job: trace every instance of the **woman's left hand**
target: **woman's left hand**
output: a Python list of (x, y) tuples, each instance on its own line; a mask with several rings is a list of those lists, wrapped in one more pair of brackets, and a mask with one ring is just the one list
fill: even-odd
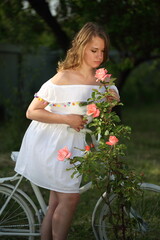
[(120, 101), (120, 97), (118, 93), (114, 90), (113, 89), (109, 89), (109, 91), (108, 89), (109, 95), (106, 97), (108, 102), (112, 102), (115, 101), (119, 102)]

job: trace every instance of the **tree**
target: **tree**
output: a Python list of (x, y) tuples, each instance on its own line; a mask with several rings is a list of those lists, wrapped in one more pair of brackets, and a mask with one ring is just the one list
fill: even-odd
[[(29, 48), (38, 47), (36, 46), (43, 45), (55, 48), (59, 47), (66, 50), (67, 46), (67, 40), (68, 36), (61, 28), (61, 27), (57, 21), (56, 18), (52, 17), (48, 4), (44, 1), (39, 0), (37, 5), (40, 10), (36, 9), (36, 12), (34, 9), (35, 4), (33, 0), (33, 8), (31, 4), (26, 6), (27, 1), (11, 0), (13, 1), (6, 0), (0, 1), (0, 42), (3, 43), (3, 42), (7, 43), (18, 44), (28, 49)], [(36, 13), (41, 11), (43, 16)], [(68, 41), (69, 44), (69, 38)]]
[(50, 11), (48, 3), (44, 0), (28, 0), (28, 1), (31, 5), (42, 18), (48, 25), (51, 29), (55, 35), (58, 41), (60, 46), (65, 50), (68, 48), (69, 44), (69, 39), (65, 31), (63, 31), (61, 26), (57, 20), (56, 17), (52, 16), (51, 11)]
[[(155, 59), (160, 57), (160, 47), (159, 29), (160, 7), (160, 2), (156, 0), (125, 0), (121, 1), (117, 0), (95, 0), (91, 1), (81, 0), (59, 0), (59, 5), (57, 9), (57, 15), (53, 16), (49, 7), (49, 2), (52, 0), (28, 0), (30, 7), (24, 11), (22, 1), (15, 0), (11, 1), (6, 1), (1, 2), (0, 17), (3, 21), (1, 21), (0, 26), (2, 29), (3, 36), (7, 36), (13, 35), (15, 39), (29, 43), (36, 43), (43, 36), (43, 42), (48, 39), (48, 34), (54, 33), (54, 43), (65, 51), (69, 47), (69, 42), (77, 31), (81, 28), (83, 24), (89, 21), (94, 21), (102, 25), (109, 34), (111, 41), (111, 49), (116, 51), (116, 57), (111, 55), (110, 57), (112, 61), (116, 63), (118, 80), (117, 84), (120, 91), (123, 87), (129, 75), (133, 69), (142, 63), (151, 59)], [(31, 34), (31, 38), (25, 37), (28, 30)], [(11, 23), (11, 19), (16, 24), (14, 29)], [(8, 25), (8, 19), (10, 20)]]
[(117, 50), (117, 55), (118, 59), (117, 63), (119, 68), (119, 83), (118, 81), (119, 89), (121, 90), (128, 76), (133, 69), (143, 62), (151, 59), (160, 58), (160, 51), (159, 47), (160, 43), (159, 30), (160, 6), (160, 2), (155, 0), (152, 1), (148, 0), (123, 0), (125, 1), (113, 0), (111, 1), (107, 0), (91, 1), (93, 2), (82, 0), (71, 0), (65, 1), (61, 0), (62, 10), (66, 4), (70, 10), (70, 16), (69, 23), (65, 21), (65, 25), (70, 24), (76, 29), (78, 25), (79, 26), (88, 21), (94, 21), (104, 26), (110, 37), (111, 41), (111, 48)]
[(0, 6), (0, 33), (1, 31), (0, 38), (0, 42), (10, 43), (15, 44), (19, 44), (25, 46), (34, 46), (38, 43), (41, 36), (47, 29), (43, 21), (44, 20), (39, 19), (36, 14), (31, 13), (30, 9), (23, 9), (23, 6), (22, 1), (12, 0), (14, 1), (9, 1), (5, 0), (7, 1), (1, 1)]
[[(61, 34), (56, 29), (66, 29), (71, 36), (86, 22), (90, 21), (94, 21), (104, 26), (110, 37), (111, 41), (111, 48), (117, 51), (118, 62), (117, 63), (119, 75), (118, 80), (118, 85), (120, 92), (123, 87), (129, 74), (130, 74), (133, 69), (142, 63), (151, 59), (160, 58), (160, 52), (159, 48), (160, 44), (159, 31), (160, 2), (155, 0), (152, 1), (148, 0), (126, 0), (122, 1), (116, 0), (109, 1), (109, 0), (97, 0), (92, 1), (78, 0), (59, 0), (59, 6), (56, 17), (51, 17), (47, 2), (44, 0), (28, 0), (37, 13), (48, 23), (59, 40), (61, 38)], [(68, 46), (68, 37), (64, 35), (63, 41), (66, 43), (66, 48), (63, 47), (65, 50)], [(49, 22), (49, 18), (53, 23)], [(114, 57), (113, 61), (117, 61)]]

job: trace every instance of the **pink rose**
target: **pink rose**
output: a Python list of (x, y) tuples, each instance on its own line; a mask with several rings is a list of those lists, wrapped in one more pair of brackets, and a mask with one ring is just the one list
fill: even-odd
[(104, 81), (107, 77), (110, 81), (110, 78), (112, 74), (107, 74), (108, 71), (104, 68), (101, 68), (97, 70), (95, 76), (97, 78), (96, 82), (100, 81)]
[(95, 104), (91, 104), (87, 105), (87, 115), (92, 115), (93, 119), (95, 117), (98, 117), (100, 115), (100, 111)]
[(114, 136), (110, 136), (109, 138), (109, 142), (106, 142), (107, 145), (114, 145), (119, 141), (118, 138), (117, 138)]
[(58, 155), (57, 159), (60, 161), (64, 161), (64, 159), (71, 158), (69, 157), (73, 154), (70, 152), (69, 153), (68, 147), (65, 146), (65, 147), (61, 149), (58, 151)]

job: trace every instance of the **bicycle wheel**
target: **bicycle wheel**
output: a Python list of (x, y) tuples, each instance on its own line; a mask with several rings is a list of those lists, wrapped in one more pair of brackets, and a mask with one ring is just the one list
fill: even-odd
[[(109, 205), (105, 204), (103, 199), (101, 197), (98, 201), (92, 216), (92, 225), (95, 236), (97, 240), (124, 240), (122, 239), (131, 240), (159, 240), (160, 230), (159, 231), (160, 221), (160, 187), (152, 184), (142, 184), (141, 189), (143, 190), (142, 195), (137, 197), (132, 203), (131, 209), (129, 213), (125, 212), (125, 220), (128, 224), (128, 230), (126, 230), (125, 237), (122, 232), (122, 225), (119, 225), (116, 229), (111, 223), (111, 214), (112, 216), (112, 222), (115, 220), (117, 212), (120, 209), (117, 209), (117, 199), (116, 195), (112, 194), (109, 199), (111, 204), (112, 210), (110, 210)], [(130, 222), (132, 224), (132, 228), (129, 227)], [(105, 199), (106, 194), (102, 195)]]
[(18, 194), (15, 192), (9, 202), (3, 210), (3, 207), (7, 199), (13, 191), (5, 186), (1, 185), (0, 188), (0, 236), (3, 236), (3, 240), (15, 240), (19, 237), (21, 240), (23, 235), (23, 239), (27, 239), (32, 240), (34, 239), (34, 236), (30, 236), (28, 235), (34, 234), (35, 230), (34, 222), (34, 218), (32, 213), (29, 207), (22, 197)]

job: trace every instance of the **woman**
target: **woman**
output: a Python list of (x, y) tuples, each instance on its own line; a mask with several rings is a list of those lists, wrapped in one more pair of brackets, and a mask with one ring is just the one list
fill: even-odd
[[(91, 95), (93, 87), (99, 89), (99, 82), (96, 82), (95, 75), (96, 68), (97, 68), (108, 59), (108, 51), (109, 41), (104, 31), (98, 25), (88, 22), (83, 27), (75, 37), (72, 42), (72, 46), (68, 51), (65, 60), (59, 64), (58, 71), (56, 75), (44, 83), (29, 106), (26, 115), (32, 121), (24, 136), (18, 159), (16, 165), (15, 170), (36, 184), (42, 187), (50, 190), (49, 206), (41, 227), (41, 240), (66, 240), (68, 232), (74, 212), (79, 201), (79, 188), (81, 181), (81, 177), (77, 177), (71, 178), (72, 171), (65, 171), (72, 166), (68, 161), (57, 161), (58, 149), (62, 149), (65, 145), (72, 153), (72, 157), (77, 156), (82, 156), (82, 152), (76, 149), (85, 147), (85, 134), (80, 130), (84, 128), (87, 120), (83, 117), (85, 114), (85, 107), (80, 107), (79, 103), (86, 101)], [(113, 99), (118, 99), (118, 94), (114, 86)], [(102, 87), (100, 91), (105, 91)], [(74, 131), (69, 130), (71, 127)]]

